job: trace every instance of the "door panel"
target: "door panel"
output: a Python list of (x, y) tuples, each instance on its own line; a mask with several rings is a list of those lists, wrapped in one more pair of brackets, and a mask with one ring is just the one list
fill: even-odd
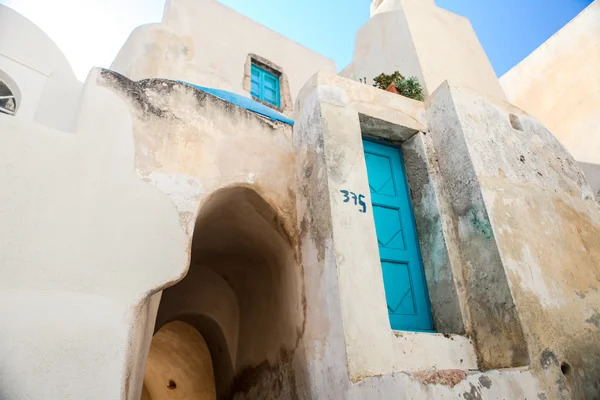
[(371, 197), (387, 304), (392, 330), (421, 330), (428, 331), (433, 329), (427, 290), (414, 221), (402, 156), (399, 148), (367, 140), (363, 140)]
[(412, 280), (408, 263), (395, 263), (383, 261), (381, 262), (383, 273), (384, 283), (386, 294), (386, 299), (388, 307), (388, 312), (391, 314), (414, 315), (417, 313), (415, 306), (414, 294), (412, 290)]

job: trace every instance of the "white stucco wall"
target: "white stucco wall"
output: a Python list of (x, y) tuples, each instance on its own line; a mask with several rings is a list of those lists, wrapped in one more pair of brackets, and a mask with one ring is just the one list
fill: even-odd
[(82, 85), (76, 78), (66, 58), (53, 41), (34, 24), (15, 11), (0, 4), (0, 77), (8, 76), (15, 82), (19, 93), (17, 114), (19, 118), (36, 121), (43, 125), (57, 129), (72, 131), (74, 127), (75, 116)]
[(128, 382), (145, 341), (149, 340), (147, 326), (154, 324), (152, 307), (148, 296), (181, 276), (187, 266), (188, 237), (179, 221), (179, 214), (169, 198), (136, 176), (133, 165), (134, 144), (130, 115), (122, 101), (108, 90), (97, 86), (97, 72), (92, 72), (86, 83), (74, 134), (56, 130), (16, 117), (0, 115), (0, 216), (0, 314), (6, 323), (0, 333), (0, 399), (113, 399), (124, 398), (134, 387), (128, 387)]
[(600, 164), (600, 0), (596, 0), (569, 23), (530, 55), (501, 78), (501, 83), (510, 101), (540, 119), (568, 149), (577, 161), (592, 164)]
[(368, 84), (372, 84), (372, 79), (382, 73), (390, 74), (397, 70), (404, 75), (417, 77), (422, 85), (426, 96), (434, 92), (445, 80), (455, 85), (475, 90), (490, 99), (505, 100), (505, 96), (491, 65), (484, 52), (468, 19), (438, 7), (431, 0), (386, 0), (378, 4), (378, 0), (372, 4), (373, 16), (357, 33), (353, 62), (341, 72), (342, 76), (357, 80), (366, 78)]
[(248, 96), (248, 91), (243, 88), (244, 68), (248, 54), (255, 54), (266, 59), (279, 66), (288, 77), (291, 95), (294, 100), (302, 85), (317, 71), (336, 72), (335, 62), (261, 25), (247, 17), (213, 0), (167, 0), (162, 24), (143, 25), (134, 31), (117, 56), (110, 68), (134, 80), (157, 77), (182, 80), (203, 86), (217, 88)]

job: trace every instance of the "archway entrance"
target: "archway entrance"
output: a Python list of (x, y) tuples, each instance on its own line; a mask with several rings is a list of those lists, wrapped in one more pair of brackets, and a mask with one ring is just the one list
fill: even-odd
[[(271, 399), (286, 398), (298, 392), (297, 372), (292, 366), (302, 331), (304, 316), (301, 299), (302, 273), (295, 257), (294, 244), (283, 228), (280, 218), (267, 202), (252, 189), (239, 187), (217, 191), (206, 202), (199, 213), (194, 233), (190, 268), (187, 275), (182, 281), (163, 292), (155, 327), (156, 334), (148, 363), (145, 382), (148, 393), (156, 384), (166, 390), (164, 370), (189, 370), (178, 379), (195, 379), (197, 384), (194, 388), (204, 387), (204, 379), (210, 360), (218, 399), (228, 399), (239, 393), (245, 399)], [(163, 348), (197, 354), (193, 358), (188, 354), (164, 359), (153, 355)], [(191, 334), (188, 328), (194, 329), (205, 342), (211, 359), (200, 364), (206, 353), (197, 337)], [(161, 392), (175, 394), (181, 385), (173, 378), (176, 388)], [(171, 332), (171, 326), (182, 328), (180, 333)], [(181, 397), (163, 397), (170, 400)], [(172, 343), (167, 346), (159, 343), (166, 342)], [(183, 343), (190, 340), (194, 345)]]

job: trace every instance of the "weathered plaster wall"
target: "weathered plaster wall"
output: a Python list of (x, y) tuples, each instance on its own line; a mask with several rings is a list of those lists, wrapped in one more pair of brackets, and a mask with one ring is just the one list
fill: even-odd
[(411, 399), (428, 399), (435, 400), (447, 398), (452, 399), (480, 400), (529, 399), (542, 399), (547, 398), (534, 377), (529, 371), (519, 370), (493, 371), (482, 373), (457, 370), (433, 370), (414, 373), (400, 373), (367, 379), (355, 385), (349, 393), (347, 398), (353, 400), (386, 399), (390, 398)]
[[(108, 398), (137, 399), (141, 396), (143, 373), (162, 289), (183, 278), (189, 263), (191, 240), (200, 206), (209, 195), (221, 187), (243, 186), (263, 197), (278, 217), (278, 225), (294, 244), (296, 212), (294, 197), (293, 160), (290, 125), (274, 122), (182, 84), (159, 80), (134, 83), (115, 73), (94, 71), (87, 80), (79, 110), (75, 134), (52, 130), (16, 117), (2, 116), (0, 179), (8, 189), (1, 193), (0, 213), (4, 222), (0, 228), (2, 305), (0, 312), (13, 323), (0, 333), (0, 393), (2, 398), (97, 399)], [(244, 354), (245, 367), (257, 359)], [(272, 381), (280, 370), (266, 369)]]
[(466, 302), (460, 300), (466, 296), (456, 229), (450, 217), (450, 207), (441, 180), (439, 169), (436, 162), (437, 156), (430, 136), (423, 132), (419, 132), (401, 144), (416, 224), (431, 305), (436, 332), (446, 333), (465, 334), (465, 326), (469, 321), (469, 312)]
[[(312, 234), (310, 239), (316, 248), (318, 266), (312, 267), (337, 270), (338, 289), (333, 293), (339, 297), (349, 375), (352, 380), (361, 379), (366, 376), (386, 373), (392, 371), (394, 362), (393, 339), (386, 310), (380, 264), (371, 262), (378, 253), (376, 240), (364, 240), (365, 237), (376, 237), (370, 208), (362, 214), (356, 206), (345, 207), (340, 190), (348, 190), (368, 196), (368, 185), (362, 148), (359, 114), (350, 104), (351, 98), (358, 99), (377, 89), (346, 80), (357, 87), (354, 92), (336, 86), (335, 81), (344, 79), (317, 74), (304, 88), (300, 96), (296, 111), (295, 139), (297, 162), (303, 172), (297, 171), (298, 194), (304, 196), (307, 204), (304, 215), (299, 215), (301, 233)], [(322, 176), (325, 181), (314, 195), (316, 188), (305, 188), (314, 177)], [(329, 232), (327, 237), (315, 237), (315, 232), (325, 229)], [(330, 243), (333, 258), (328, 259), (325, 246)], [(319, 213), (327, 213), (327, 219), (322, 221)]]
[(201, 91), (180, 83), (159, 79), (146, 80), (136, 83), (116, 73), (105, 71), (102, 76), (103, 84), (115, 91), (127, 102), (132, 120), (135, 143), (134, 163), (137, 173), (146, 181), (173, 197), (183, 225), (188, 233), (192, 234), (200, 202), (206, 196), (219, 189), (231, 186), (248, 186), (257, 191), (281, 215), (286, 231), (294, 232), (295, 209), (293, 173), (292, 127), (277, 121), (272, 121)]
[[(300, 96), (297, 108), (294, 143), (297, 149), (298, 212), (302, 260), (307, 270), (307, 339), (312, 338), (322, 345), (306, 352), (312, 389), (321, 398), (421, 398), (462, 397), (471, 399), (534, 398), (546, 399), (593, 398), (597, 395), (597, 309), (600, 304), (598, 293), (599, 210), (578, 166), (545, 127), (521, 111), (503, 103), (496, 105), (469, 91), (441, 86), (426, 105), (430, 123), (422, 135), (406, 127), (391, 129), (390, 121), (355, 112), (375, 88), (320, 74), (309, 81)], [(338, 199), (339, 188), (368, 193), (360, 135), (385, 131), (388, 141), (401, 143), (408, 164), (424, 164), (430, 178), (419, 178), (424, 166), (412, 165), (409, 177), (418, 225), (431, 220), (442, 238), (430, 238), (444, 251), (451, 277), (442, 278), (455, 285), (458, 302), (448, 314), (460, 317), (471, 343), (463, 336), (392, 332), (386, 321), (381, 280), (371, 218)], [(460, 345), (475, 351), (478, 358), (464, 365), (455, 356), (461, 352)], [(523, 131), (512, 128), (510, 114), (515, 125), (518, 119)], [(437, 349), (427, 354), (417, 349)], [(391, 343), (385, 336), (386, 331), (393, 336)]]
[(372, 79), (382, 73), (391, 73), (397, 70), (406, 76), (416, 76), (423, 86), (426, 97), (446, 80), (457, 86), (474, 89), (486, 96), (494, 99), (505, 100), (505, 95), (469, 21), (465, 18), (438, 7), (433, 1), (417, 0), (385, 0), (377, 9), (369, 21), (357, 33), (353, 62), (341, 72), (342, 76), (355, 80), (366, 78), (368, 85), (372, 84)]
[(23, 119), (32, 120), (49, 127), (57, 129), (70, 131), (74, 131), (76, 112), (82, 87), (82, 83), (77, 80), (65, 56), (49, 37), (34, 24), (13, 10), (4, 5), (0, 5), (0, 77), (8, 76), (17, 85), (18, 99), (18, 116)]
[(600, 164), (600, 116), (598, 112), (600, 108), (600, 73), (600, 12), (600, 1), (596, 0), (564, 27), (520, 63), (504, 75), (500, 80), (510, 102), (538, 118), (550, 129), (572, 154), (577, 161), (595, 164)]
[(293, 102), (303, 84), (315, 73), (319, 71), (336, 72), (335, 62), (265, 27), (221, 4), (214, 0), (167, 0), (162, 23), (139, 27), (134, 31), (117, 56), (111, 68), (134, 80), (150, 78), (163, 78), (186, 81), (203, 86), (218, 88), (249, 96), (249, 88), (244, 88), (245, 64), (249, 54), (256, 54), (281, 67), (286, 76)]
[(593, 191), (594, 191), (596, 200), (600, 203), (600, 164), (596, 164), (580, 162), (578, 164), (580, 168), (585, 175)]
[[(468, 145), (463, 138), (463, 133), (455, 126), (460, 126), (461, 120), (445, 111), (455, 108), (454, 98), (448, 95), (444, 97), (436, 97), (436, 103), (430, 102), (428, 112), (434, 147), (439, 154), (438, 163), (444, 182), (446, 192), (449, 196), (457, 231), (469, 312), (472, 325), (467, 333), (472, 335), (477, 345), (480, 367), (487, 369), (523, 366), (529, 363), (527, 349), (520, 321), (510, 291), (509, 284), (496, 241), (492, 233), (489, 218), (477, 180), (477, 173), (472, 166)], [(438, 93), (444, 92), (438, 88)]]
[[(469, 296), (487, 291), (497, 301), (495, 288), (484, 283), (493, 265), (480, 258), (483, 254), (498, 251), (496, 257), (508, 279), (510, 291), (527, 346), (530, 370), (535, 375), (548, 398), (597, 398), (600, 386), (598, 367), (600, 356), (597, 316), (600, 305), (600, 211), (578, 165), (553, 135), (536, 120), (514, 107), (490, 103), (473, 93), (444, 85), (432, 96), (428, 109), (429, 121), (441, 171), (449, 191), (453, 209), (456, 215), (467, 277), (471, 273), (483, 278), (482, 282), (468, 288)], [(495, 346), (485, 358), (492, 360), (506, 353), (510, 349), (492, 341), (483, 344)], [(519, 120), (523, 130), (512, 128), (510, 120), (511, 112)], [(474, 324), (472, 333), (477, 337), (482, 327)], [(561, 373), (561, 363), (569, 364), (570, 371)], [(495, 330), (502, 326), (494, 323)]]
[[(313, 366), (310, 371), (313, 393), (322, 398), (339, 398), (339, 393), (347, 393), (355, 387), (354, 383), (374, 376), (391, 374), (397, 371), (412, 371), (437, 368), (454, 368), (477, 369), (477, 363), (472, 343), (464, 337), (451, 335), (405, 334), (391, 331), (386, 310), (383, 283), (372, 214), (369, 206), (366, 213), (360, 213), (359, 208), (344, 202), (340, 190), (344, 189), (369, 196), (369, 192), (361, 138), (363, 134), (380, 135), (396, 142), (407, 140), (424, 126), (419, 123), (424, 104), (349, 80), (318, 73), (301, 92), (297, 108), (294, 141), (297, 151), (298, 215), (303, 263), (307, 272), (307, 339), (313, 335), (323, 344), (305, 354)], [(419, 349), (438, 348), (438, 358)], [(315, 288), (327, 288), (324, 294)], [(328, 324), (321, 322), (328, 317)]]
[(345, 337), (342, 319), (342, 306), (339, 295), (339, 280), (337, 269), (330, 266), (335, 263), (336, 253), (334, 248), (331, 224), (330, 200), (325, 158), (323, 150), (323, 135), (325, 123), (318, 108), (319, 99), (317, 93), (303, 90), (300, 96), (302, 107), (296, 107), (294, 134), (294, 149), (296, 156), (295, 172), (300, 252), (305, 275), (306, 315), (306, 329), (303, 343), (309, 372), (310, 386), (305, 398), (340, 399), (348, 389), (349, 384)]
[[(171, 196), (179, 212), (179, 221), (190, 236), (196, 228), (192, 257), (193, 268), (206, 268), (220, 276), (232, 289), (230, 307), (222, 302), (220, 312), (207, 303), (200, 305), (183, 304), (190, 294), (190, 286), (204, 275), (195, 270), (180, 284), (164, 292), (165, 310), (159, 310), (159, 324), (173, 319), (183, 319), (200, 330), (210, 347), (215, 340), (229, 356), (213, 359), (217, 375), (217, 391), (223, 393), (228, 389), (244, 398), (278, 398), (294, 392), (302, 385), (302, 362), (297, 368), (298, 348), (302, 333), (301, 269), (294, 262), (296, 251), (296, 214), (293, 171), (292, 126), (270, 120), (183, 84), (157, 79), (136, 83), (109, 71), (103, 74), (103, 84), (120, 94), (129, 106), (136, 145), (134, 159), (137, 173), (145, 180)], [(234, 332), (235, 309), (232, 305), (234, 295), (239, 309), (239, 329)], [(216, 335), (206, 334), (205, 326), (219, 324)], [(286, 249), (286, 259), (278, 247), (283, 241)], [(231, 383), (233, 377), (233, 388), (222, 383)], [(281, 233), (269, 235), (269, 230)], [(237, 334), (237, 351), (234, 340)], [(228, 363), (219, 363), (228, 358)]]
[(297, 112), (307, 104), (308, 97), (316, 91), (319, 99), (323, 99), (330, 102), (340, 102), (353, 108), (359, 113), (359, 118), (362, 129), (373, 135), (387, 139), (395, 138), (408, 139), (417, 132), (426, 130), (427, 124), (426, 112), (423, 103), (398, 95), (393, 96), (389, 93), (368, 85), (362, 85), (352, 80), (328, 73), (317, 73), (305, 85), (298, 97), (296, 105)]

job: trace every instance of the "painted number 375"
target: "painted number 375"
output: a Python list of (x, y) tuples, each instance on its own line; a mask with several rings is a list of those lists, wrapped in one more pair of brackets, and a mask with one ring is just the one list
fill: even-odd
[(362, 194), (358, 194), (358, 195), (353, 192), (350, 192), (346, 190), (340, 190), (340, 191), (344, 196), (344, 203), (349, 202), (351, 197), (353, 200), (354, 204), (360, 206), (359, 212), (364, 213), (366, 212), (366, 205), (364, 201), (365, 196)]

